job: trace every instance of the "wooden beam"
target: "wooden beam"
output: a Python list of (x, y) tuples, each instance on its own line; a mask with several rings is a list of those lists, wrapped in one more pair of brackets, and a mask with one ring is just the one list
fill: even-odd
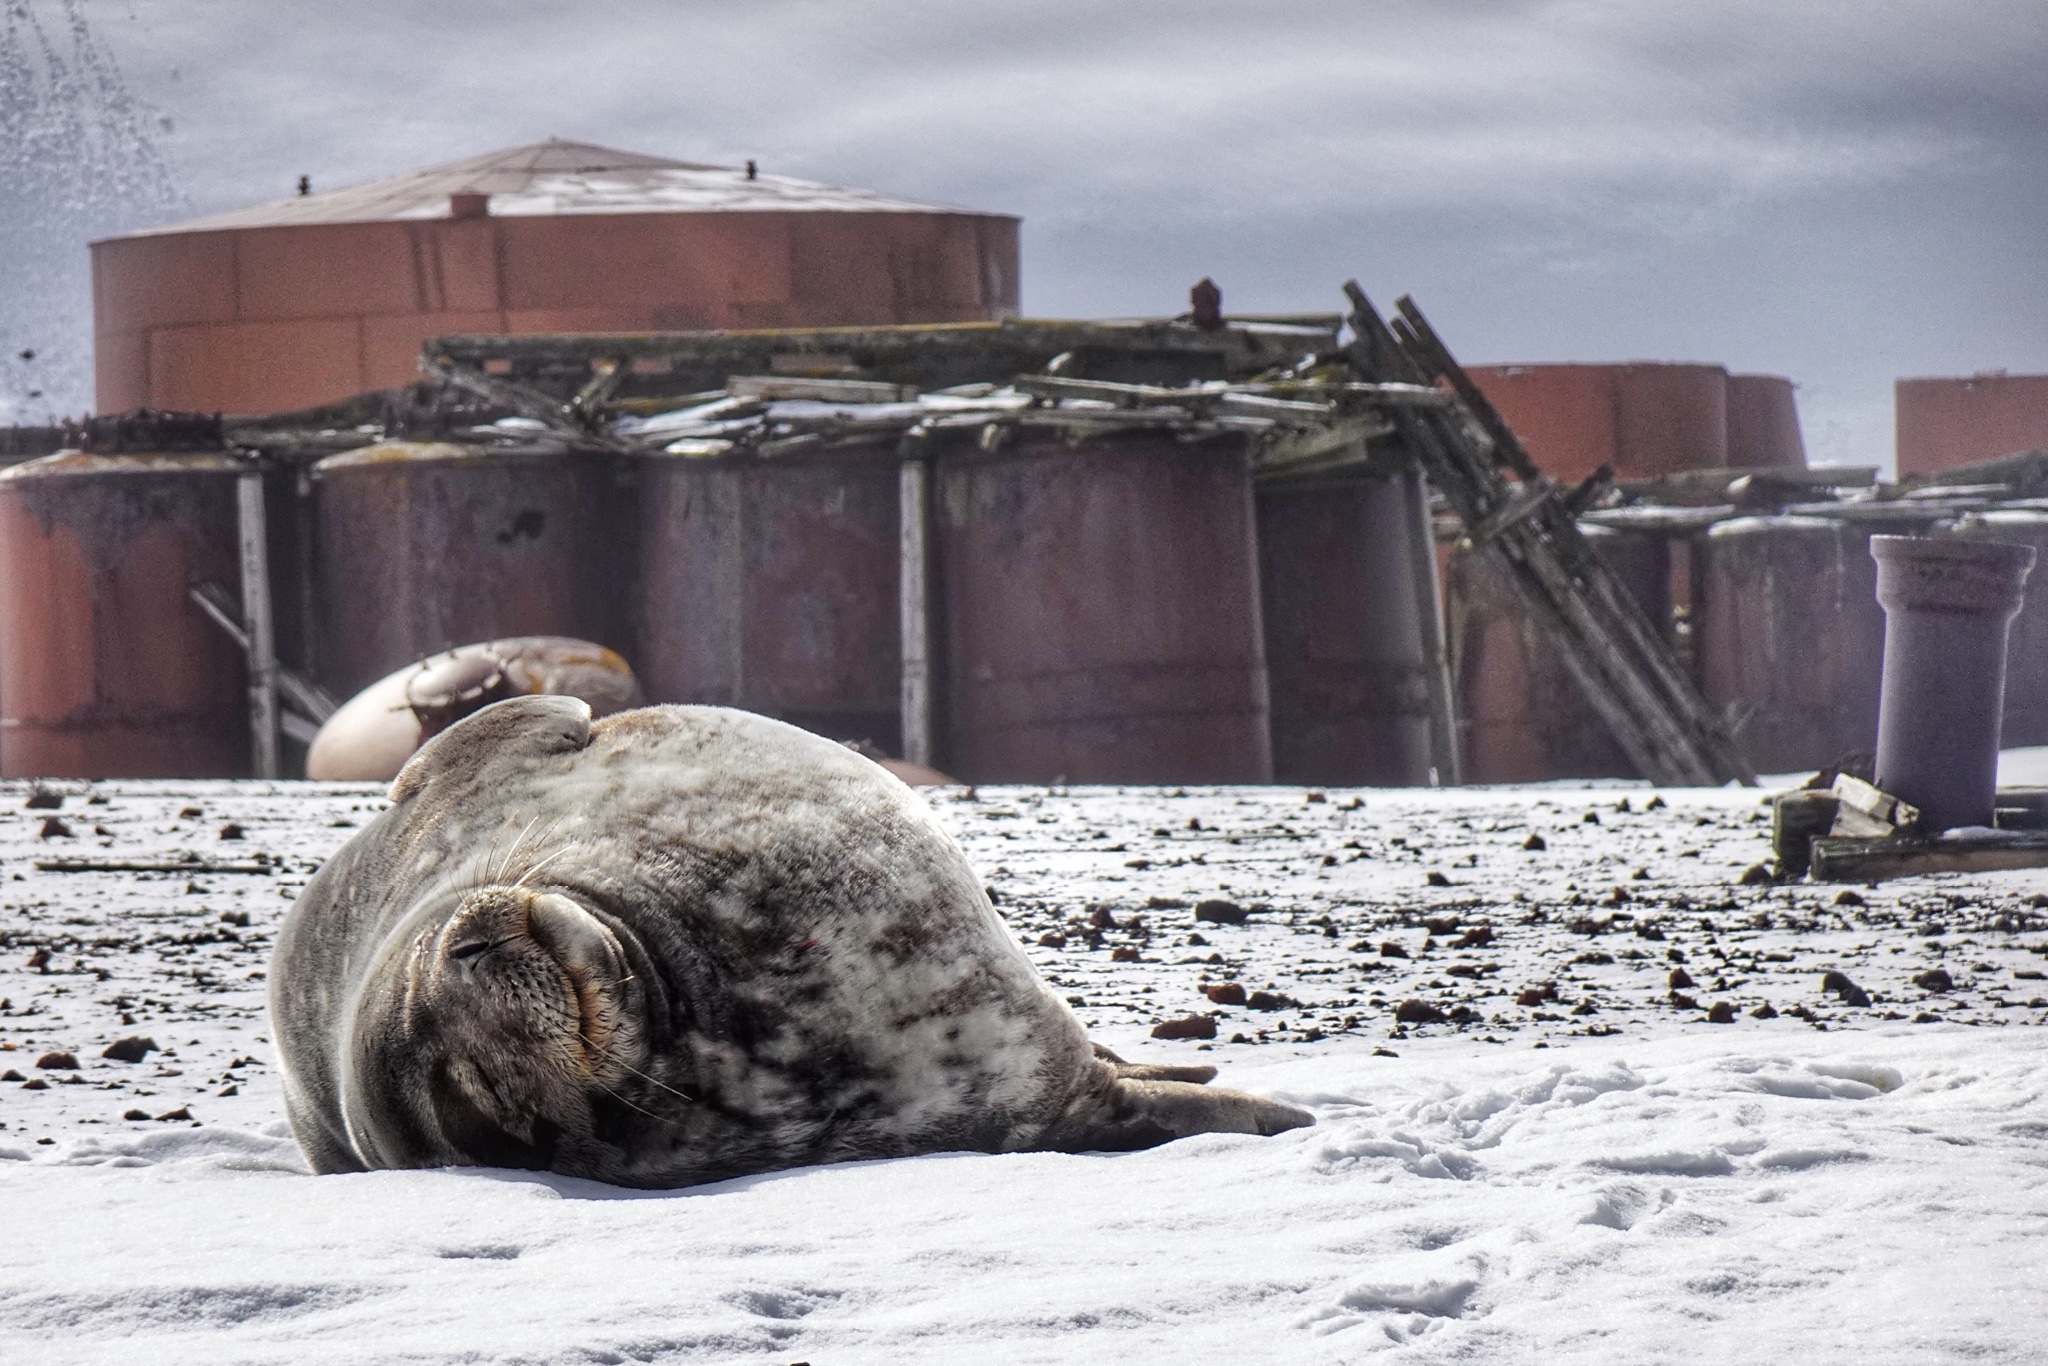
[(259, 779), (279, 778), (279, 708), (263, 472), (256, 467), (237, 476), (238, 533), (241, 583), (242, 625), (246, 637), (247, 680), (252, 748), (252, 772)]
[(1420, 469), (1412, 465), (1398, 476), (1407, 513), (1410, 570), (1420, 629), (1428, 707), (1432, 775), (1437, 786), (1457, 786), (1463, 782), (1454, 693), (1450, 671), (1445, 618), (1426, 483)]
[(1864, 839), (1832, 837), (1813, 840), (1810, 873), (1816, 881), (1871, 882), (1889, 878), (1937, 873), (1967, 873), (2048, 867), (2048, 833), (2018, 833), (1967, 839)]
[(910, 457), (902, 462), (899, 472), (900, 546), (899, 609), (901, 648), (901, 747), (904, 760), (929, 767), (935, 764), (932, 683), (930, 500), (931, 465), (928, 460)]

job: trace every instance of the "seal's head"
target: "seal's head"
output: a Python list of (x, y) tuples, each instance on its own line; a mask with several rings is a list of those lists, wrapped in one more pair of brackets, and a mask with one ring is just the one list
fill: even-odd
[(392, 944), (358, 1000), (353, 1052), (342, 1088), (349, 1138), (369, 1165), (395, 1167), (471, 1164), (592, 1172), (613, 1167), (606, 1158), (652, 1117), (644, 1095), (648, 996), (627, 931), (562, 890), (496, 884), (467, 891), (449, 908), (424, 908)]

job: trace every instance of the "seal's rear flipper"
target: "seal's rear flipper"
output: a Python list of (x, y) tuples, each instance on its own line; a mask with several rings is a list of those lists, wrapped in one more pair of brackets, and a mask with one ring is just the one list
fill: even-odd
[(1172, 1081), (1202, 1084), (1212, 1081), (1217, 1074), (1216, 1067), (1204, 1065), (1138, 1064), (1130, 1063), (1099, 1043), (1090, 1043), (1096, 1057), (1110, 1065), (1118, 1078), (1124, 1080)]
[(1269, 1136), (1314, 1124), (1313, 1116), (1292, 1106), (1250, 1094), (1178, 1081), (1119, 1076), (1107, 1089), (1080, 1106), (1045, 1139), (1044, 1146), (1057, 1151), (1125, 1151), (1145, 1148), (1201, 1133), (1239, 1133)]

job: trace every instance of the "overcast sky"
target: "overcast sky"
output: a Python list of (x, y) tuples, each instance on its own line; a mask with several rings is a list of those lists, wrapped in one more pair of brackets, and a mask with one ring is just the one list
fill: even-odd
[[(1799, 380), (1811, 455), (1851, 463), (1889, 459), (1892, 380), (1899, 375), (2048, 370), (2048, 12), (2044, 0), (1580, 0), (1297, 0), (966, 3), (962, 0), (441, 0), (433, 6), (371, 0), (328, 6), (260, 0), (76, 0), (120, 72), (187, 208), (205, 212), (281, 196), (302, 172), (326, 188), (555, 135), (694, 160), (759, 163), (775, 172), (1023, 216), (1025, 310), (1067, 316), (1178, 312), (1200, 275), (1218, 279), (1229, 311), (1335, 309), (1347, 275), (1384, 300), (1412, 292), (1464, 360), (1699, 359)], [(64, 0), (0, 0), (58, 18)]]

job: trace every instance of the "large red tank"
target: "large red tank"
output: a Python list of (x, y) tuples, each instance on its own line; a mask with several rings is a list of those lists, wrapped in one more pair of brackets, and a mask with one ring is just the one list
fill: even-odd
[(97, 242), (92, 246), (98, 407), (261, 413), (303, 408), (410, 381), (425, 338), (456, 333), (621, 332), (950, 322), (995, 319), (1015, 313), (1018, 299), (1018, 219), (937, 207), (872, 193), (553, 140), (348, 188), (303, 196)]
[(1021, 434), (991, 454), (967, 436), (940, 453), (933, 476), (932, 519), (943, 659), (940, 710), (946, 721), (941, 766), (969, 782), (1262, 783), (1273, 779), (1248, 443), (1235, 435), (1190, 442), (1152, 430), (1069, 442), (1049, 433)]
[(1962, 378), (1900, 379), (1895, 384), (1897, 473), (1901, 476), (1930, 473), (2030, 450), (2048, 449), (2048, 375), (2012, 375), (1994, 373)]
[(1727, 465), (1736, 468), (1804, 468), (1807, 463), (1792, 380), (1780, 376), (1737, 374), (1728, 376), (1726, 401)]
[(1638, 362), (1619, 364), (1542, 364), (1477, 366), (1468, 372), (1548, 476), (1563, 481), (1578, 481), (1605, 464), (1621, 479), (1638, 479), (1702, 468), (1804, 465), (1791, 381), (1771, 376), (1731, 376), (1719, 365)]
[(222, 454), (96, 455), (69, 451), (0, 471), (0, 673), (0, 772), (9, 777), (235, 777), (250, 772), (245, 663), (238, 647), (189, 600), (188, 589), (204, 581), (238, 592), (236, 462)]

